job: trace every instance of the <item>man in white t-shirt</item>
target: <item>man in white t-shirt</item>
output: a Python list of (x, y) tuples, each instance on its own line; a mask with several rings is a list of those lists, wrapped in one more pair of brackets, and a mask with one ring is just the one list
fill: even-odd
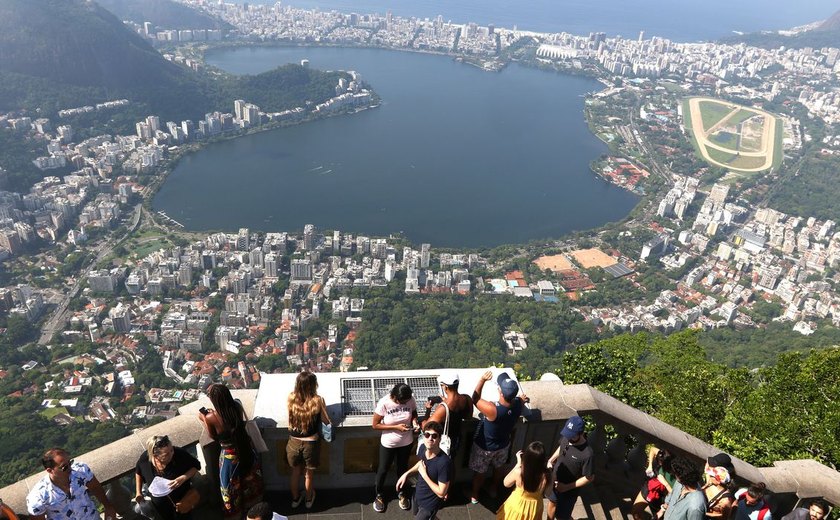
[[(404, 473), (407, 469), (415, 432), (419, 432), (419, 427), (417, 419), (417, 406), (410, 387), (400, 382), (384, 397), (378, 402), (374, 412), (372, 425), (374, 429), (382, 432), (379, 453), (379, 465), (377, 473), (375, 487), (376, 495), (373, 505), (374, 512), (384, 512), (386, 508), (386, 502), (383, 493), (385, 489), (384, 485), (388, 470), (395, 460), (398, 475)], [(399, 505), (402, 510), (411, 510), (410, 490), (403, 488), (399, 494)]]

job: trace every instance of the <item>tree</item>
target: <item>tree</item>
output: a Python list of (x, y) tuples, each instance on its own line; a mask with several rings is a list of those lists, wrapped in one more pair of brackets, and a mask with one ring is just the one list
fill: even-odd
[(812, 458), (834, 467), (840, 463), (840, 404), (840, 370), (840, 348), (835, 347), (806, 353), (789, 353), (781, 355), (775, 365), (760, 372), (761, 384), (741, 399), (733, 402), (714, 437), (715, 444), (735, 455), (754, 464), (768, 465), (777, 460)]
[(652, 411), (651, 393), (642, 385), (638, 377), (640, 367), (638, 360), (642, 353), (647, 349), (649, 338), (645, 333), (636, 335), (625, 335), (585, 345), (565, 354), (562, 361), (563, 371), (562, 377), (566, 384), (585, 383), (643, 411)]

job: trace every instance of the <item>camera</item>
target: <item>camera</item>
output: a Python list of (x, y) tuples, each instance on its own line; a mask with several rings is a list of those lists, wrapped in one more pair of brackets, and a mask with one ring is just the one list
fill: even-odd
[(440, 404), (442, 401), (442, 397), (438, 395), (428, 396), (428, 401), (433, 404)]

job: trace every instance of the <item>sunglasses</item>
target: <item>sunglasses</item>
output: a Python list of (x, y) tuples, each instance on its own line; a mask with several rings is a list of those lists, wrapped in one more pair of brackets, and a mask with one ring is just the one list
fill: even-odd
[(439, 434), (435, 432), (424, 432), (424, 436), (429, 439), (435, 439), (439, 438)]
[(71, 466), (74, 461), (72, 458), (71, 460), (65, 463), (60, 466), (55, 467), (58, 471), (65, 472), (69, 470)]
[(168, 446), (171, 443), (167, 435), (160, 437), (154, 442), (153, 448), (156, 449)]

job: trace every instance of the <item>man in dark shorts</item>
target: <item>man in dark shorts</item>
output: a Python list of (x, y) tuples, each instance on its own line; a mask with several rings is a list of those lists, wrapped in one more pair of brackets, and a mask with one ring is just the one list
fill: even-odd
[(527, 397), (522, 393), (519, 398), (519, 385), (503, 371), (497, 378), (499, 396), (498, 401), (492, 402), (481, 398), (484, 384), (492, 379), (494, 373), (488, 369), (482, 376), (476, 386), (472, 396), (473, 403), (483, 416), (476, 432), (469, 459), (469, 467), (474, 473), (471, 491), (471, 504), (478, 504), (479, 492), (484, 482), (487, 470), (493, 468), (493, 484), (491, 493), (495, 493), (501, 483), (503, 475), (501, 468), (506, 464), (509, 452), (512, 432), (523, 410)]
[(397, 490), (400, 491), (411, 474), (418, 473), (420, 477), (417, 481), (413, 503), (414, 520), (431, 520), (435, 518), (438, 511), (442, 506), (449, 489), (451, 468), (451, 461), (447, 454), (440, 450), (439, 444), (443, 429), (442, 425), (434, 421), (428, 421), (424, 426), (422, 434), (423, 442), (418, 453), (419, 461), (400, 477), (396, 485)]
[(552, 470), (553, 487), (547, 495), (549, 502), (546, 511), (548, 520), (569, 520), (578, 497), (580, 488), (592, 482), (594, 478), (593, 450), (588, 444), (586, 435), (584, 431), (584, 420), (578, 416), (571, 416), (561, 431), (561, 440), (560, 445), (550, 458), (548, 462)]

